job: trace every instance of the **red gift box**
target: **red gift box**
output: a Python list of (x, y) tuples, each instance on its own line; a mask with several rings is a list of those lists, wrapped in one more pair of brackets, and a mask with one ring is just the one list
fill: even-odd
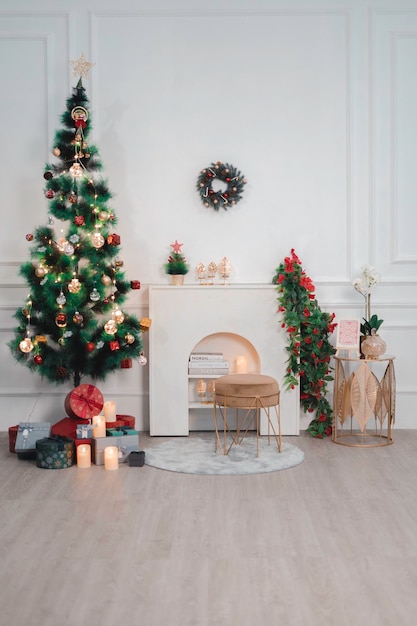
[(90, 419), (94, 416), (100, 414), (104, 404), (103, 396), (102, 395), (98, 388), (90, 384), (84, 384), (76, 387), (66, 396), (64, 404), (67, 413), (69, 417), (77, 419)]
[(117, 234), (113, 233), (113, 234), (108, 235), (107, 239), (107, 243), (110, 245), (115, 246), (120, 245), (120, 236)]
[(139, 289), (141, 285), (139, 280), (132, 280), (130, 283), (131, 288), (132, 290)]
[(135, 427), (135, 418), (134, 416), (124, 415), (116, 415), (116, 420), (112, 422), (106, 422), (106, 429), (113, 428), (120, 428), (124, 426), (134, 429)]
[(15, 446), (18, 430), (18, 425), (14, 426), (9, 427), (8, 431), (9, 435), (9, 450), (11, 453), (15, 453)]
[(58, 435), (66, 437), (82, 442), (88, 442), (88, 439), (81, 439), (77, 440), (76, 429), (78, 424), (88, 424), (90, 420), (85, 420), (78, 418), (72, 418), (66, 417), (61, 420), (53, 425), (52, 424), (51, 431), (51, 435)]
[(78, 446), (83, 444), (87, 444), (91, 446), (92, 446), (92, 439), (90, 438), (88, 439), (75, 439), (74, 441), (76, 450)]

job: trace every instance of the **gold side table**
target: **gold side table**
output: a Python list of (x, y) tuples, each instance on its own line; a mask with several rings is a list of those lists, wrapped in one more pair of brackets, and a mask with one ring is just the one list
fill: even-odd
[(395, 420), (396, 381), (393, 361), (396, 357), (383, 355), (377, 359), (362, 359), (354, 357), (347, 357), (335, 356), (334, 403), (334, 419), (332, 439), (336, 443), (356, 447), (379, 447), (393, 444), (392, 430)]

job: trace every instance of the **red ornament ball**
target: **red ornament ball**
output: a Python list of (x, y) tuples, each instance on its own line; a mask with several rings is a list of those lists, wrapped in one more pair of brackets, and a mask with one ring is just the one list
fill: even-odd
[(28, 241), (32, 241), (34, 237), (33, 234), (29, 233), (26, 236), (26, 240)]
[(41, 365), (43, 362), (43, 358), (42, 356), (38, 354), (33, 357), (33, 362), (37, 365)]
[(77, 215), (74, 221), (77, 226), (83, 226), (85, 223), (84, 217), (81, 215)]
[(55, 193), (52, 189), (48, 189), (45, 194), (48, 199), (53, 199), (55, 195)]
[(87, 352), (92, 352), (94, 350), (95, 346), (96, 345), (92, 342), (88, 342), (86, 345), (86, 348)]

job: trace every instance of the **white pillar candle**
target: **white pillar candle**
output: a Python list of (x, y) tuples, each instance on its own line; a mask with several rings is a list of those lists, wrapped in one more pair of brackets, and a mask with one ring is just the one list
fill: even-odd
[(109, 446), (104, 449), (104, 466), (106, 470), (118, 470), (118, 448), (115, 446)]
[(105, 421), (107, 422), (111, 422), (116, 421), (116, 406), (114, 401), (106, 401), (104, 404), (104, 411)]
[(248, 371), (248, 361), (246, 356), (237, 356), (236, 361), (236, 373), (241, 374), (246, 374)]
[(87, 468), (91, 467), (91, 446), (88, 444), (81, 444), (77, 446), (77, 466), (81, 468)]
[(93, 436), (94, 438), (98, 438), (105, 437), (106, 435), (106, 421), (104, 416), (102, 415), (97, 415), (92, 418), (93, 430)]

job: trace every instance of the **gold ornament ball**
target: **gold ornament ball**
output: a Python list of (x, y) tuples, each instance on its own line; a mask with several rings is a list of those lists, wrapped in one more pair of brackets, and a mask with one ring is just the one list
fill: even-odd
[(46, 272), (45, 268), (41, 267), (39, 267), (35, 269), (35, 275), (40, 278), (45, 276)]
[(81, 289), (81, 283), (78, 278), (73, 278), (68, 285), (68, 291), (71, 293), (79, 293), (79, 292)]
[(83, 322), (83, 317), (77, 310), (74, 314), (73, 319), (73, 323), (81, 325)]
[(29, 353), (33, 350), (34, 346), (30, 338), (26, 338), (20, 342), (19, 345), (19, 349), (24, 353)]
[(106, 221), (109, 219), (110, 215), (107, 211), (100, 211), (98, 217), (100, 221)]
[(91, 236), (91, 241), (92, 245), (96, 248), (100, 248), (104, 245), (105, 241), (103, 236), (98, 232), (93, 232)]
[(53, 155), (58, 156), (56, 157), (60, 156), (61, 152), (59, 148), (58, 147), (54, 147), (52, 151)]
[(110, 285), (112, 281), (111, 277), (107, 275), (103, 275), (101, 279), (102, 284), (106, 286), (108, 286)]
[(122, 324), (125, 318), (125, 317), (123, 313), (120, 309), (117, 309), (113, 311), (112, 316), (114, 320), (117, 324)]
[(126, 343), (130, 345), (134, 343), (135, 339), (135, 338), (132, 334), (128, 333), (125, 336)]
[(109, 320), (104, 326), (104, 329), (106, 333), (112, 335), (116, 333), (117, 331), (117, 326), (116, 322), (112, 319), (113, 320)]

